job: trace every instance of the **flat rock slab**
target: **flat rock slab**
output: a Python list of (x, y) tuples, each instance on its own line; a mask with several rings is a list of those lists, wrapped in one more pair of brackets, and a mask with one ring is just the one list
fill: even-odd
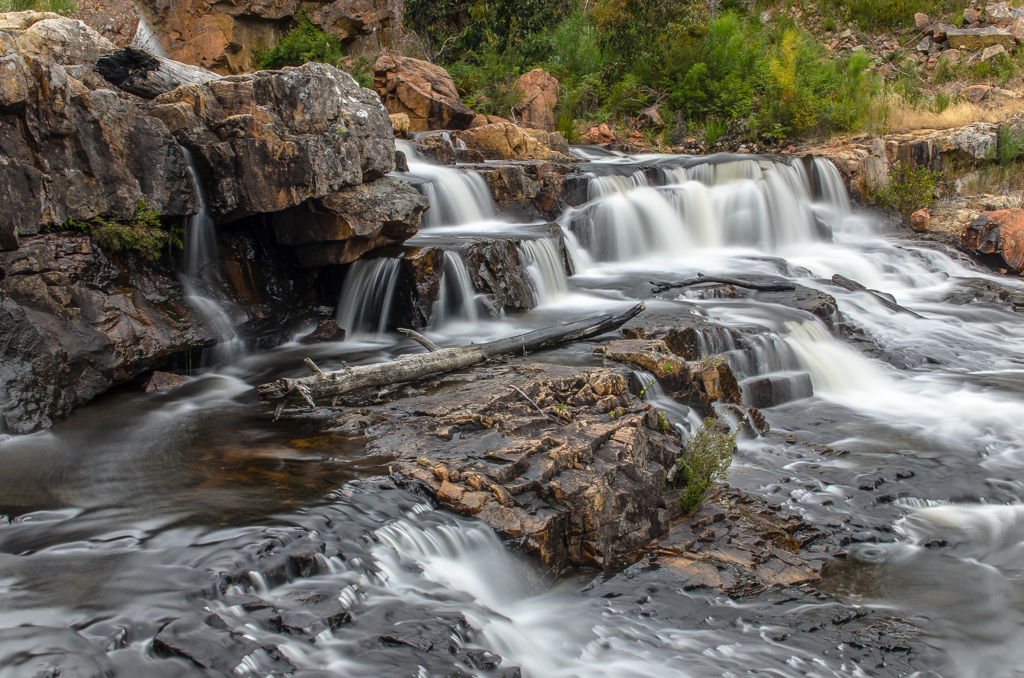
[(697, 512), (672, 524), (671, 531), (651, 544), (651, 557), (662, 566), (683, 579), (683, 589), (709, 588), (737, 596), (758, 594), (770, 588), (792, 586), (818, 581), (825, 562), (823, 553), (810, 551), (806, 548), (821, 541), (825, 534), (798, 516), (786, 513), (780, 507), (723, 485)]

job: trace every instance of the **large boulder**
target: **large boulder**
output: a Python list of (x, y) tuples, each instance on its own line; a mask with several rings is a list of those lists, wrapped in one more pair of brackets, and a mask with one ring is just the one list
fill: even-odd
[(389, 115), (372, 91), (361, 88), (347, 73), (327, 65), (309, 62), (301, 67), (229, 77), (204, 84), (184, 86), (154, 99), (150, 114), (165, 123), (177, 140), (193, 154), (206, 191), (207, 207), (218, 221), (229, 221), (254, 214), (283, 210), (383, 176), (394, 168), (395, 147)]
[(1010, 270), (1018, 274), (1024, 273), (1024, 209), (1009, 209), (984, 212), (964, 229), (961, 235), (961, 241), (966, 248), (983, 255), (996, 255), (1006, 266)]
[(0, 254), (0, 267), (8, 273), (0, 283), (0, 419), (7, 432), (26, 433), (50, 427), (53, 421), (111, 387), (161, 365), (176, 354), (212, 345), (225, 339), (191, 304), (175, 272), (156, 265), (140, 266), (137, 256), (107, 254), (96, 248), (87, 237), (63, 237), (48, 235), (28, 238), (19, 251)]
[(93, 64), (101, 55), (116, 50), (115, 45), (110, 41), (81, 21), (58, 16), (54, 18), (47, 18), (34, 22), (24, 30), (15, 32), (19, 51), (23, 54), (35, 57), (59, 64)]
[(393, 177), (384, 177), (371, 183), (344, 189), (326, 196), (274, 214), (271, 222), (279, 243), (296, 246), (295, 252), (301, 266), (314, 267), (350, 263), (371, 249), (404, 242), (417, 232), (420, 218), (429, 205), (427, 199), (408, 183)]
[(548, 160), (570, 161), (568, 143), (559, 133), (528, 129), (506, 122), (501, 122), (481, 126), (459, 132), (453, 135), (454, 139), (465, 144), (467, 149), (480, 153), (484, 159), (497, 160)]
[(542, 68), (536, 68), (521, 76), (516, 82), (514, 86), (522, 95), (522, 100), (516, 107), (516, 112), (520, 122), (523, 126), (530, 127), (550, 132), (555, 129), (554, 109), (558, 100), (559, 82)]
[(469, 128), (476, 114), (461, 102), (453, 81), (445, 69), (429, 62), (408, 57), (385, 55), (377, 60), (374, 67), (374, 87), (390, 114), (406, 113), (410, 120), (409, 130), (414, 132), (443, 129), (458, 130)]
[(83, 82), (68, 75), (71, 69), (29, 56), (14, 54), (0, 58), (0, 141), (5, 167), (0, 179), (0, 249), (15, 249), (18, 236), (38, 233), (41, 227), (61, 225), (70, 218), (82, 222), (99, 215), (122, 218), (131, 217), (140, 200), (165, 217), (180, 217), (198, 212), (199, 201), (184, 154), (161, 120), (144, 114), (138, 106), (110, 89), (89, 90)]

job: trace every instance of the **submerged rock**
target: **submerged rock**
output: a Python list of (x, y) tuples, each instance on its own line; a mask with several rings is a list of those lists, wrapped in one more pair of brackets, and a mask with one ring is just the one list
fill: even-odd
[(144, 389), (146, 393), (165, 391), (170, 390), (186, 382), (185, 378), (180, 375), (158, 371), (154, 371), (145, 384)]

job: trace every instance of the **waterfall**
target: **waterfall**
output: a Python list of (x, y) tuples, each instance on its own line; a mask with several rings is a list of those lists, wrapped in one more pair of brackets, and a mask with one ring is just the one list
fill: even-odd
[[(751, 247), (767, 252), (820, 239), (811, 198), (810, 183), (803, 166), (759, 158), (712, 163), (704, 162), (687, 167), (660, 167), (665, 186), (651, 187), (644, 172), (635, 171), (629, 176), (601, 176), (592, 178), (589, 191), (590, 202), (574, 213), (568, 221), (569, 228), (592, 257), (600, 261), (626, 261), (652, 255), (677, 257), (702, 248)], [(820, 160), (820, 173), (828, 187), (825, 200), (834, 205), (846, 204), (838, 171), (828, 161)]]
[(395, 290), (401, 268), (401, 259), (393, 257), (383, 257), (374, 259), (360, 259), (352, 264), (343, 284), (336, 314), (338, 326), (345, 329), (349, 336), (365, 334), (381, 334), (385, 332), (389, 318)]
[(550, 237), (531, 240), (523, 240), (518, 247), (520, 255), (530, 277), (538, 305), (549, 303), (564, 295), (568, 294), (568, 287), (563, 260), (556, 239)]
[(432, 313), (430, 322), (431, 326), (441, 326), (454, 321), (464, 321), (475, 323), (479, 320), (476, 304), (475, 294), (469, 270), (460, 254), (447, 249), (444, 253), (443, 270), (439, 294)]
[(454, 226), (491, 220), (495, 219), (495, 207), (486, 183), (478, 173), (460, 170), (429, 163), (417, 154), (412, 144), (406, 141), (396, 141), (397, 149), (406, 154), (410, 171), (402, 176), (412, 179), (421, 193), (428, 197), (430, 205), (422, 219), (424, 228)]
[(844, 182), (835, 165), (830, 161), (820, 158), (814, 158), (814, 168), (820, 183), (823, 201), (831, 210), (833, 217), (840, 220), (849, 213), (850, 199)]
[(203, 361), (216, 364), (228, 361), (243, 350), (244, 344), (234, 331), (232, 322), (225, 306), (224, 286), (220, 268), (220, 258), (216, 240), (215, 224), (206, 207), (207, 203), (202, 183), (199, 178), (193, 156), (186, 148), (182, 147), (191, 177), (200, 200), (199, 211), (186, 220), (184, 246), (184, 268), (182, 279), (189, 300), (226, 340), (203, 355)]
[(152, 26), (145, 17), (140, 14), (140, 17), (136, 32), (130, 44), (130, 46), (147, 52), (157, 57), (166, 58), (168, 56)]

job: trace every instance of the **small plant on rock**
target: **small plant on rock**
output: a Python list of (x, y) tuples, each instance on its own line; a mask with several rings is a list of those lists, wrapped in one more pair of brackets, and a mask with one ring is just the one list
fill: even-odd
[(737, 433), (729, 433), (727, 426), (710, 416), (685, 443), (680, 456), (676, 463), (676, 486), (684, 489), (680, 500), (683, 513), (689, 513), (698, 508), (715, 482), (726, 478), (736, 444)]
[(260, 50), (254, 55), (258, 69), (277, 69), (287, 66), (300, 66), (309, 62), (318, 62), (337, 66), (345, 55), (339, 39), (335, 36), (328, 34), (312, 23), (307, 12), (303, 10), (298, 15), (298, 25), (287, 33), (270, 50)]

